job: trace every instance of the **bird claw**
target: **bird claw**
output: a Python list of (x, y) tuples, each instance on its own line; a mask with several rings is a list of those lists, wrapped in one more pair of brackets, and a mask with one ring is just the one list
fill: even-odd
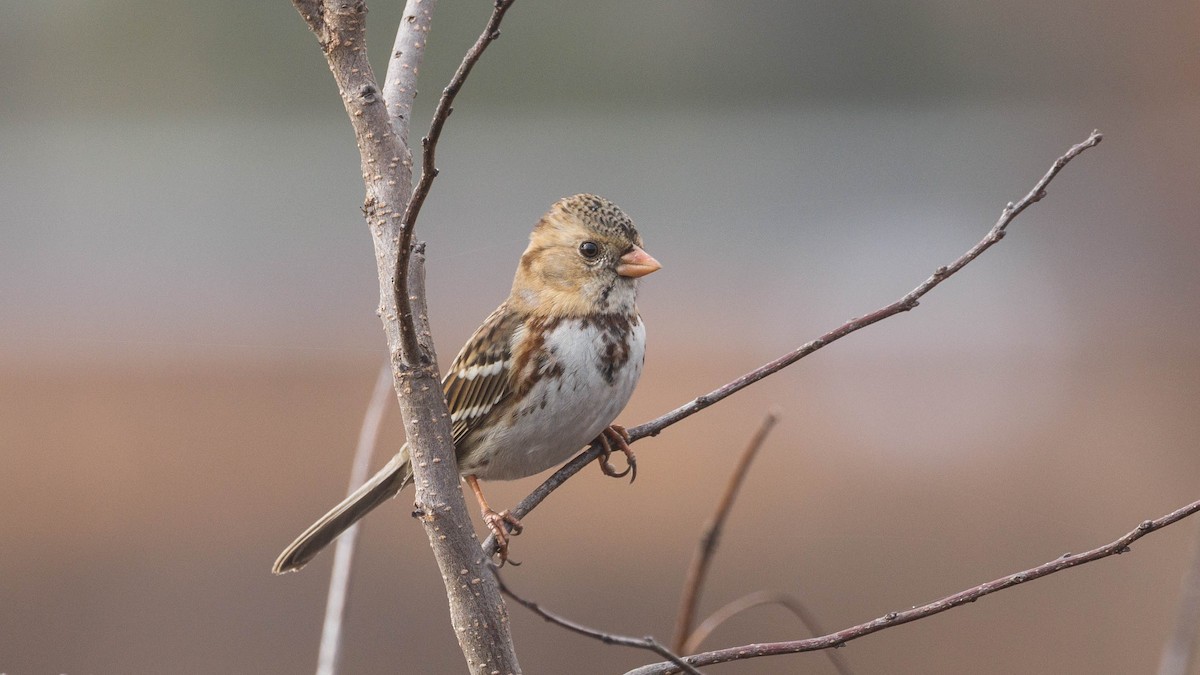
[[(636, 458), (632, 450), (629, 446), (630, 436), (624, 427), (614, 424), (604, 430), (595, 440), (601, 445), (602, 453), (598, 459), (601, 470), (607, 476), (619, 478), (631, 474), (631, 483), (636, 480), (637, 470)], [(608, 461), (614, 450), (618, 450), (624, 454), (628, 465), (623, 471), (619, 471)]]
[[(502, 566), (508, 562), (508, 551), (509, 537), (521, 534), (523, 530), (523, 526), (518, 518), (514, 516), (507, 510), (500, 512), (488, 508), (482, 510), (482, 516), (485, 523), (496, 539), (497, 546), (498, 566)], [(511, 561), (514, 566), (519, 565), (517, 561)]]

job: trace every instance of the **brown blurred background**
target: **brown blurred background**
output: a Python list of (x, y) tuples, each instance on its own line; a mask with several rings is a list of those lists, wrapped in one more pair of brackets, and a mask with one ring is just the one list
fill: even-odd
[[(1058, 155), (1099, 127), (1106, 141), (1070, 166), (1002, 243), (926, 298), (920, 309), (859, 333), (638, 447), (641, 477), (632, 487), (589, 468), (527, 520), (507, 582), (572, 618), (615, 631), (669, 637), (684, 566), (735, 455), (770, 405), (782, 414), (731, 518), (702, 607), (707, 611), (754, 589), (784, 589), (801, 597), (829, 628), (844, 627), (1100, 543), (1200, 496), (1200, 366), (1195, 353), (1200, 320), (1200, 5), (1093, 1), (642, 2), (560, 3), (520, 0), (461, 97), (439, 151), (442, 174), (423, 215), (434, 331), (444, 361), (505, 294), (530, 225), (557, 197), (586, 190), (608, 195), (632, 213), (664, 271), (645, 280), (641, 304), (652, 340), (643, 383), (621, 421), (638, 424), (906, 291), (980, 239), (1006, 202), (1022, 196)], [(0, 7), (0, 378), (0, 673), (296, 673), (314, 668), (330, 556), (285, 579), (268, 574), (277, 551), (344, 493), (350, 454), (383, 351), (370, 243), (358, 210), (362, 194), (353, 139), (319, 49), (288, 2), (159, 3), (148, 0), (45, 1)], [(1199, 522), (1185, 522), (1136, 544), (1132, 553), (1021, 587), (940, 616), (863, 639), (842, 650), (857, 673), (1145, 673), (1155, 668)], [(404, 497), (366, 522), (353, 590), (344, 672), (462, 672), (436, 570)], [(566, 633), (513, 606), (514, 632), (526, 672), (615, 673), (651, 659)], [(441, 3), (431, 37), (417, 119), (424, 125), (437, 93), (486, 18), (490, 2)], [(743, 616), (716, 632), (706, 647), (804, 636), (792, 617), (769, 607)], [(833, 672), (820, 654), (714, 667), (720, 673)], [(372, 3), (370, 38), (381, 60), (390, 47), (400, 3)], [(537, 483), (534, 479), (490, 487), (494, 504), (511, 505)], [(395, 410), (387, 419), (385, 454), (401, 442)]]

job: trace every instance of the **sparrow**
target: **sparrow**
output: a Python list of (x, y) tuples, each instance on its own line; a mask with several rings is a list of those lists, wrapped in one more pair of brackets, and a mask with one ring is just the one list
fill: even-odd
[[(478, 480), (511, 480), (527, 477), (563, 463), (584, 446), (597, 441), (604, 451), (598, 461), (605, 475), (636, 477), (636, 466), (625, 429), (612, 423), (627, 403), (642, 373), (646, 329), (636, 307), (637, 280), (662, 266), (642, 248), (642, 240), (630, 218), (616, 204), (595, 195), (580, 194), (557, 201), (536, 224), (518, 266), (508, 298), (480, 326), (457, 355), (441, 383), (449, 408), (458, 469), (478, 500), (484, 522), (497, 538), (500, 564), (508, 558), (507, 524), (515, 535), (521, 533), (521, 522), (507, 511), (497, 512), (487, 504)], [(379, 472), (300, 535), (277, 559), (272, 569), (275, 575), (300, 569), (346, 529), (413, 481), (407, 443)], [(608, 459), (615, 448), (625, 455), (629, 466), (619, 473)]]

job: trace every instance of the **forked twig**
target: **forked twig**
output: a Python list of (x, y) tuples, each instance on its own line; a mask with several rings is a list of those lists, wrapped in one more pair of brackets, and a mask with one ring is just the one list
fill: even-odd
[(640, 638), (603, 632), (558, 615), (542, 607), (538, 603), (526, 599), (518, 595), (506, 586), (496, 568), (491, 568), (501, 592), (549, 622), (576, 633), (610, 644), (648, 650), (657, 653), (683, 672), (693, 675), (702, 675), (698, 669), (684, 661), (652, 636)]
[(706, 524), (690, 563), (681, 595), (672, 647), (676, 652), (687, 653), (686, 644), (692, 628), (698, 603), (712, 558), (716, 551), (720, 535), (741, 486), (753, 460), (777, 420), (775, 412), (769, 412), (741, 453), (713, 514)]
[[(1047, 563), (979, 585), (902, 612), (890, 612), (871, 621), (820, 637), (790, 641), (754, 644), (712, 651), (684, 657), (685, 661), (695, 666), (701, 666), (759, 657), (812, 651), (841, 646), (850, 641), (895, 626), (925, 618), (977, 600), (987, 595), (1074, 567), (1129, 551), (1132, 544), (1143, 537), (1200, 511), (1200, 499), (1154, 520), (1144, 521), (1134, 529), (1110, 543), (1080, 554), (1067, 553)], [(664, 662), (644, 666), (630, 671), (625, 675), (665, 675), (681, 672), (674, 663)]]
[[(445, 399), (442, 395), (425, 306), (422, 257), (411, 244), (416, 211), (411, 209), (413, 192), (411, 152), (405, 143), (411, 103), (408, 93), (413, 92), (434, 4), (423, 0), (408, 0), (396, 40), (401, 54), (393, 54), (390, 64), (410, 67), (386, 79), (383, 93), (375, 79), (366, 48), (366, 0), (292, 0), (303, 18), (316, 36), (330, 68), (355, 135), (365, 192), (363, 211), (372, 238), (380, 291), (379, 313), (386, 337), (389, 359), (411, 457), (423, 459), (413, 462), (416, 502), (426, 506), (427, 517), (421, 520), (445, 583), (452, 626), (471, 672), (520, 672), (501, 593), (486, 572), (460, 490), (458, 473), (452, 460), (454, 453)], [(487, 23), (485, 44), (496, 38), (496, 23), (513, 0), (503, 0)], [(455, 91), (483, 50), (473, 48), (456, 74)], [(453, 581), (463, 568), (482, 581), (475, 587), (463, 587)], [(439, 107), (435, 140), (450, 111), (447, 103)], [(434, 170), (430, 160), (422, 191), (423, 200)]]
[[(1064, 166), (1086, 150), (1100, 143), (1103, 135), (1094, 130), (1084, 141), (1070, 148), (1065, 154), (1058, 158), (1047, 172), (1020, 201), (1006, 205), (999, 219), (982, 240), (949, 265), (937, 268), (931, 276), (897, 301), (862, 317), (850, 320), (837, 328), (762, 366), (647, 423), (628, 429), (631, 443), (645, 437), (658, 435), (664, 429), (701, 410), (790, 365), (829, 344), (865, 327), (918, 306), (918, 300), (1004, 237), (1008, 225), (1029, 206), (1045, 197), (1047, 187)], [(510, 512), (521, 520), (564, 482), (601, 454), (600, 445), (594, 444), (549, 477)], [(494, 554), (496, 550), (495, 537), (489, 537), (484, 544), (485, 553)]]
[[(676, 650), (686, 654), (694, 652), (707, 637), (720, 626), (737, 615), (756, 607), (774, 604), (780, 605), (793, 614), (811, 635), (823, 635), (824, 631), (815, 615), (798, 599), (788, 594), (769, 591), (756, 591), (735, 600), (718, 609), (702, 622), (691, 635), (682, 650)], [(835, 670), (842, 675), (851, 675), (851, 671), (844, 657), (835, 650), (824, 650), (824, 654), (828, 656)]]
[[(453, 111), (453, 103), (471, 71), (489, 45), (500, 36), (499, 25), (514, 0), (494, 0), (493, 12), (479, 37), (466, 54), (439, 99), (427, 135), (422, 138), (422, 173), (401, 219), (399, 248), (395, 272), (396, 294), (400, 305), (402, 329), (411, 331), (414, 325), (409, 297), (407, 270), (416, 219), (439, 171), (435, 162), (436, 148), (446, 121)], [(406, 343), (411, 339), (411, 345), (416, 346), (416, 332), (404, 336)]]

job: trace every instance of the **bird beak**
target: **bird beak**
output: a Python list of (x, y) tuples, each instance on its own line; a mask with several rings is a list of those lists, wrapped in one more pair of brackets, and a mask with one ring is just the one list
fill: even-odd
[(635, 278), (647, 275), (661, 268), (661, 264), (636, 244), (630, 251), (621, 256), (620, 261), (616, 268), (617, 273), (621, 276)]

